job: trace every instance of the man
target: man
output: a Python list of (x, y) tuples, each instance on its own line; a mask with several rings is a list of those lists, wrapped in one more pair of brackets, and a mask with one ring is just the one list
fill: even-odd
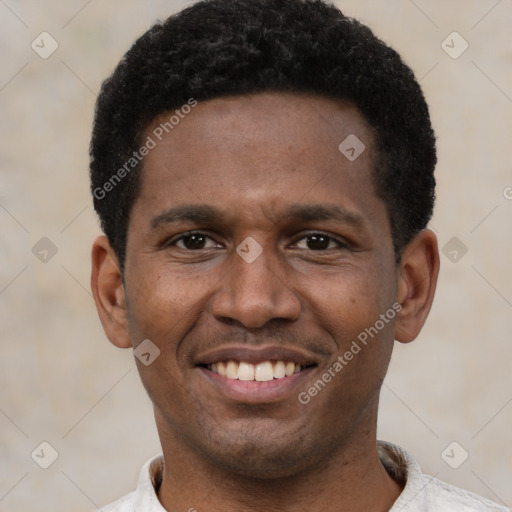
[(136, 42), (104, 85), (98, 101), (91, 145), (91, 187), (104, 234), (95, 241), (92, 252), (92, 288), (105, 333), (116, 347), (133, 348), (141, 379), (153, 403), (163, 454), (144, 465), (137, 490), (102, 510), (111, 511), (367, 511), (502, 511), (506, 508), (422, 474), (416, 462), (399, 447), (375, 440), (379, 394), (395, 340), (407, 344), (419, 334), (431, 307), (440, 266), (436, 236), (426, 228), (434, 204), (435, 141), (424, 97), (408, 66), (364, 26), (320, 0), (213, 0), (198, 3), (152, 28)]

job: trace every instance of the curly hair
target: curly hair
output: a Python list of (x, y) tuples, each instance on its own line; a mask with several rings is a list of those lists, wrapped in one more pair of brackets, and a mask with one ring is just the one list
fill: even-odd
[(323, 0), (203, 0), (154, 25), (135, 42), (103, 85), (97, 101), (90, 150), (90, 176), (95, 210), (123, 269), (130, 212), (141, 185), (142, 160), (107, 194), (97, 192), (133, 155), (140, 146), (143, 133), (156, 117), (188, 103), (192, 99), (202, 101), (225, 96), (248, 95), (263, 92), (298, 92), (348, 101), (355, 105), (375, 132), (375, 165), (372, 171), (376, 194), (386, 203), (397, 262), (405, 247), (418, 232), (425, 228), (431, 217), (435, 199), (434, 169), (437, 161), (434, 134), (423, 93), (411, 70), (396, 52), (375, 36), (370, 29), (356, 20), (345, 16), (339, 9)]

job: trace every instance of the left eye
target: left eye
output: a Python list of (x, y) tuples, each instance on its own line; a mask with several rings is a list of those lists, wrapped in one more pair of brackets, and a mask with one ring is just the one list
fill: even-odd
[(330, 236), (320, 233), (314, 233), (306, 236), (301, 239), (297, 245), (298, 246), (303, 245), (299, 248), (303, 248), (311, 250), (318, 251), (329, 249), (337, 247), (345, 247), (342, 243)]
[(205, 234), (197, 232), (194, 232), (183, 235), (175, 240), (169, 245), (174, 245), (180, 248), (190, 250), (199, 250), (207, 248), (206, 245), (208, 241), (214, 243), (209, 247), (214, 247), (218, 245), (210, 237)]

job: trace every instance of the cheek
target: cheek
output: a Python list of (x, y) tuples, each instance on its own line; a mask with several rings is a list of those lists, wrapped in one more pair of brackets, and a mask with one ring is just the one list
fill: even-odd
[(130, 307), (129, 307), (131, 334), (137, 337), (155, 338), (164, 344), (166, 349), (172, 348), (174, 340), (179, 340), (181, 336), (187, 329), (203, 303), (202, 299), (207, 288), (203, 280), (191, 279), (174, 274), (161, 266), (146, 264), (141, 264), (138, 268), (144, 269), (136, 278), (132, 279), (127, 287)]
[(393, 346), (393, 340), (395, 311), (392, 307), (394, 301), (393, 294), (383, 287), (380, 292), (372, 287), (372, 279), (356, 281), (344, 280), (344, 287), (340, 285), (338, 293), (330, 293), (328, 302), (322, 312), (323, 329), (330, 334), (336, 345), (336, 351), (328, 365), (317, 378), (329, 381), (329, 390), (319, 401), (325, 400), (327, 414), (333, 422), (340, 420), (336, 411), (343, 410), (347, 412), (349, 417), (360, 409), (361, 405), (370, 403), (377, 395), (387, 370)]
[[(395, 286), (392, 281), (388, 283), (382, 282), (382, 273), (380, 277), (378, 271), (370, 270), (363, 272), (359, 269), (341, 269), (340, 271), (323, 279), (304, 283), (307, 291), (307, 306), (315, 317), (314, 321), (328, 330), (337, 341), (339, 350), (349, 341), (356, 338), (362, 331), (375, 324), (381, 314), (385, 313), (392, 305), (395, 294)], [(373, 268), (378, 268), (376, 264)]]
[(198, 308), (201, 303), (201, 294), (205, 290), (199, 284), (193, 285), (192, 281), (174, 275), (160, 266), (148, 262), (144, 265), (140, 263), (131, 267), (141, 269), (138, 274), (132, 273), (132, 277), (127, 283), (127, 294), (129, 298), (129, 319), (132, 342), (135, 347), (144, 340), (149, 339), (156, 347), (156, 358), (146, 365), (143, 358), (135, 359), (142, 383), (157, 408), (169, 409), (185, 416), (187, 396), (183, 394), (187, 372), (186, 362), (180, 359), (180, 342), (197, 320)]
[(363, 401), (369, 400), (379, 388), (388, 366), (394, 339), (394, 320), (396, 313), (392, 306), (394, 302), (396, 285), (391, 278), (385, 283), (381, 277), (386, 274), (378, 272), (379, 265), (375, 264), (372, 268), (377, 269), (364, 272), (346, 272), (327, 282), (323, 288), (329, 292), (318, 292), (316, 296), (311, 297), (311, 304), (322, 304), (323, 308), (315, 310), (316, 322), (331, 336), (336, 346), (336, 351), (328, 367), (320, 378), (332, 379), (331, 393), (325, 394), (325, 399), (334, 407), (345, 407), (352, 402), (354, 396)]

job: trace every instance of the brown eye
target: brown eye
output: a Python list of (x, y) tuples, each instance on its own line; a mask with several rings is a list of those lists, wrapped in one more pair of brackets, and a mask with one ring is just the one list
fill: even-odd
[[(185, 249), (191, 251), (205, 249), (219, 246), (210, 237), (203, 233), (197, 232), (193, 232), (182, 235), (169, 244), (171, 246), (175, 246), (181, 249)], [(206, 244), (210, 243), (210, 245)]]
[(193, 234), (182, 238), (184, 247), (191, 250), (195, 249), (199, 249), (203, 248), (206, 240), (206, 236), (199, 234)]
[(306, 237), (308, 248), (315, 250), (323, 250), (328, 248), (330, 240), (330, 238), (324, 235), (311, 235)]
[(319, 233), (313, 233), (304, 237), (299, 241), (297, 245), (301, 248), (303, 248), (315, 251), (323, 251), (329, 249), (339, 247), (337, 248), (344, 247), (343, 244), (332, 237), (325, 234)]

